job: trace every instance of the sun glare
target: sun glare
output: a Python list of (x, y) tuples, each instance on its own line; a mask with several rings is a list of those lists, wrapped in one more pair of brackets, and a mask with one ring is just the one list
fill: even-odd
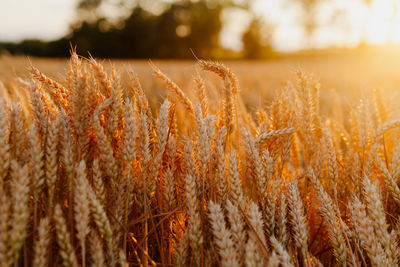
[(370, 43), (379, 44), (387, 42), (400, 42), (400, 19), (398, 10), (399, 4), (400, 4), (398, 0), (380, 0), (374, 2), (370, 8), (366, 13), (369, 18), (369, 23), (366, 25), (367, 29), (366, 33), (367, 39)]

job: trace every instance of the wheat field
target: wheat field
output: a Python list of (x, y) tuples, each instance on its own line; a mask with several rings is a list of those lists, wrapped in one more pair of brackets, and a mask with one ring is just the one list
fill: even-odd
[[(0, 93), (0, 266), (300, 266), (398, 266), (400, 255), (399, 239), (400, 171), (400, 100), (394, 91), (371, 90), (367, 92), (339, 90), (320, 90), (321, 83), (306, 71), (293, 70), (293, 82), (283, 83), (288, 78), (278, 71), (268, 76), (274, 82), (268, 83), (263, 76), (253, 80), (241, 70), (238, 78), (231, 69), (220, 63), (198, 60), (194, 69), (192, 63), (165, 64), (156, 62), (143, 62), (131, 67), (124, 65), (125, 71), (110, 66), (92, 58), (84, 59), (73, 52), (64, 75), (62, 63), (50, 65), (43, 62), (22, 67), (30, 74), (18, 79), (10, 79), (16, 72), (7, 67), (7, 60), (0, 61), (4, 70)], [(333, 82), (339, 80), (351, 86), (353, 79), (337, 78), (330, 72), (333, 88), (339, 85)], [(181, 68), (177, 83), (162, 71), (174, 72)], [(270, 86), (278, 89), (252, 92), (257, 86)], [(241, 91), (240, 81), (245, 79), (246, 92)], [(12, 64), (25, 64), (23, 59), (18, 59)]]

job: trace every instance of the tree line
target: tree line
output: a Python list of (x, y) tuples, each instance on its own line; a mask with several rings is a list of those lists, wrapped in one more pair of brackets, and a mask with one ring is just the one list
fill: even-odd
[[(88, 55), (89, 51), (96, 57), (115, 58), (193, 58), (192, 51), (199, 57), (208, 58), (265, 58), (274, 54), (271, 43), (274, 27), (265, 17), (258, 15), (252, 8), (253, 0), (122, 0), (79, 0), (77, 7), (77, 20), (71, 25), (69, 33), (60, 39), (51, 41), (33, 40), (24, 40), (18, 43), (8, 42), (0, 42), (0, 51), (7, 51), (12, 54), (24, 54), (47, 57), (68, 57), (70, 48), (75, 46), (78, 53), (82, 55)], [(243, 51), (231, 51), (221, 46), (220, 37), (224, 24), (222, 17), (224, 11), (233, 8), (246, 12), (251, 21), (242, 36)], [(301, 9), (298, 22), (303, 26), (304, 36), (310, 40), (318, 26), (317, 13), (319, 5), (333, 0), (282, 0), (283, 4), (297, 5)], [(102, 12), (105, 5), (113, 5), (125, 15), (115, 18), (111, 18)], [(369, 7), (374, 0), (363, 0)]]
[[(220, 46), (220, 34), (223, 24), (221, 16), (224, 9), (228, 7), (246, 9), (247, 4), (238, 4), (231, 1), (212, 1), (208, 0), (192, 1), (176, 1), (166, 5), (162, 12), (157, 14), (148, 10), (138, 2), (130, 10), (129, 15), (113, 21), (106, 17), (98, 14), (97, 10), (105, 0), (81, 0), (77, 7), (77, 14), (81, 18), (72, 25), (69, 33), (60, 39), (51, 41), (33, 40), (24, 40), (18, 43), (8, 42), (0, 43), (0, 50), (5, 50), (12, 54), (26, 54), (47, 57), (68, 57), (71, 46), (76, 47), (78, 54), (87, 55), (89, 50), (95, 57), (116, 58), (193, 58), (192, 51), (199, 57), (216, 58), (226, 56), (229, 52)], [(243, 53), (248, 57), (260, 57), (264, 55), (265, 49), (268, 45), (263, 43), (261, 37), (262, 33), (256, 29), (257, 23), (253, 23), (251, 28), (242, 36), (245, 44)]]

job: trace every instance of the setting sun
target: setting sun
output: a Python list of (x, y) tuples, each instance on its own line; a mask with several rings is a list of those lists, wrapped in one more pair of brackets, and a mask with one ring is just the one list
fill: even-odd
[(368, 40), (372, 43), (396, 42), (400, 42), (400, 15), (398, 7), (400, 1), (396, 0), (380, 0), (375, 2), (371, 5), (371, 9), (366, 11), (367, 19), (368, 19), (366, 23)]

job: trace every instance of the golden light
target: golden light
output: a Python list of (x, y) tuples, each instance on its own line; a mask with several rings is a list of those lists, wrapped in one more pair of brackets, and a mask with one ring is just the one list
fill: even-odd
[(387, 42), (400, 42), (400, 19), (398, 10), (399, 4), (399, 0), (375, 0), (372, 4), (366, 14), (368, 19), (365, 26), (367, 27), (366, 31), (366, 35), (367, 39), (370, 43), (377, 44), (381, 44)]

